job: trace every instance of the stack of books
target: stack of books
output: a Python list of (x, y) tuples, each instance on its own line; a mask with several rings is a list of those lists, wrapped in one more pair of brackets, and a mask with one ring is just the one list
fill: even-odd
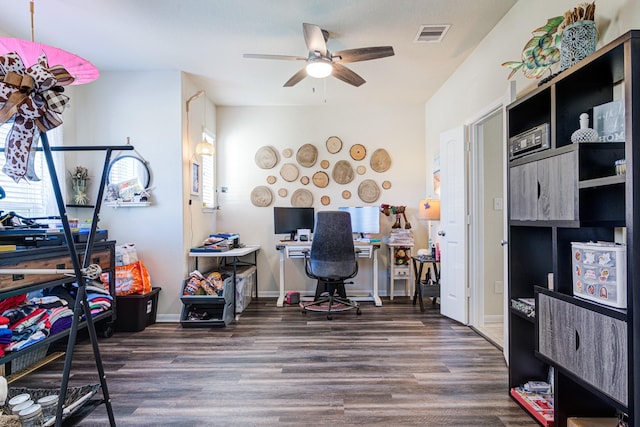
[(553, 427), (554, 424), (553, 394), (544, 394), (536, 392), (528, 392), (522, 387), (511, 388), (510, 395), (526, 410), (530, 413), (545, 427)]

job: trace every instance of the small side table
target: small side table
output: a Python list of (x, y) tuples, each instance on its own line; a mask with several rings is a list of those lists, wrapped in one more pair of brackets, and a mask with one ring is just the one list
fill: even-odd
[[(415, 288), (413, 302), (414, 306), (417, 300), (419, 301), (421, 310), (423, 313), (425, 309), (423, 300), (423, 296), (428, 297), (433, 297), (432, 303), (436, 305), (436, 300), (440, 295), (440, 272), (438, 266), (439, 260), (429, 256), (412, 256), (412, 260), (415, 277)], [(435, 281), (426, 280), (425, 293), (423, 295), (421, 279), (424, 265), (430, 263), (431, 263), (434, 273)], [(426, 277), (431, 278), (431, 267), (427, 267)]]

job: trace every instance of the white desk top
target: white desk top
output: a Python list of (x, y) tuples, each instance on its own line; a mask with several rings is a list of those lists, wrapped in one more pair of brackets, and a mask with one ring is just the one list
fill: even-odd
[(221, 252), (198, 252), (190, 251), (188, 256), (195, 257), (237, 257), (244, 256), (257, 251), (260, 249), (260, 245), (245, 245), (244, 247), (231, 249), (227, 251)]

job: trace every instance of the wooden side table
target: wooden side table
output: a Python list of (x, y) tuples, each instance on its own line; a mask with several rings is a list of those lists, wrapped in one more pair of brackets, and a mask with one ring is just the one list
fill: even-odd
[[(440, 271), (438, 267), (439, 261), (432, 257), (428, 256), (412, 256), (412, 260), (415, 277), (415, 286), (413, 302), (414, 306), (417, 300), (419, 301), (421, 310), (423, 313), (425, 309), (423, 300), (423, 296), (428, 297), (432, 297), (432, 304), (436, 304), (437, 297), (440, 297)], [(428, 279), (426, 281), (425, 292), (423, 295), (422, 287), (422, 283), (421, 279), (424, 265), (430, 263), (431, 263), (431, 268), (427, 266), (427, 271), (426, 275)], [(432, 266), (434, 273), (435, 281), (430, 280)]]

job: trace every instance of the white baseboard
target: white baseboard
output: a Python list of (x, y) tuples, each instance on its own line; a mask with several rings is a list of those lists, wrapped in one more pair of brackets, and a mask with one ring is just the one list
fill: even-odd
[(504, 322), (504, 316), (502, 315), (485, 315), (484, 318), (484, 323), (486, 324), (491, 323), (495, 323)]

